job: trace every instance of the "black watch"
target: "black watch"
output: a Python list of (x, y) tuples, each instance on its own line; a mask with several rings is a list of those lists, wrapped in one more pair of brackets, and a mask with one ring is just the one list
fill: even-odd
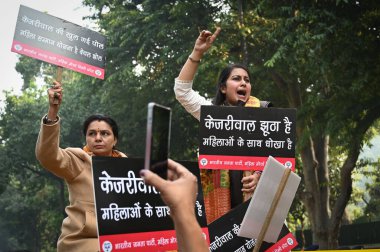
[(45, 117), (43, 119), (43, 123), (46, 124), (56, 123), (59, 119), (57, 115), (56, 119), (52, 120), (51, 118), (50, 120), (46, 114)]

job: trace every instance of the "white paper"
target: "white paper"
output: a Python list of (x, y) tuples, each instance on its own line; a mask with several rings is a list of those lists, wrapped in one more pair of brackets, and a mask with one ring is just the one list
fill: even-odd
[[(287, 168), (271, 156), (269, 156), (258, 184), (249, 205), (241, 225), (238, 236), (250, 238), (258, 238), (260, 232), (262, 228), (267, 215), (284, 173)], [(297, 190), (301, 179), (297, 174), (291, 172), (289, 176), (286, 184), (266, 233), (263, 240), (267, 242), (275, 243), (277, 240)]]

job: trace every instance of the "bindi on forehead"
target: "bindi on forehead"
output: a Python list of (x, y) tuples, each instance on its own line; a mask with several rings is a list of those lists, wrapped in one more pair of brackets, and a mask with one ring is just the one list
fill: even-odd
[(112, 129), (109, 125), (105, 124), (106, 125), (90, 125), (90, 126), (87, 130), (88, 133), (97, 134), (105, 134), (105, 133), (109, 134), (113, 133)]
[(94, 131), (98, 132), (107, 130), (111, 130), (111, 128), (103, 127), (105, 128), (90, 128), (89, 126), (88, 131)]

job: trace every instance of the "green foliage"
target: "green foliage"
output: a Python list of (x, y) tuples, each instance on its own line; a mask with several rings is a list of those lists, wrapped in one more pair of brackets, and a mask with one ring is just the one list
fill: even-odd
[(40, 70), (42, 63), (43, 62), (28, 57), (26, 56), (21, 55), (20, 57), (19, 55), (19, 60), (16, 64), (16, 68), (15, 66), (16, 71), (20, 73), (21, 74), (24, 81), (23, 85), (22, 90), (25, 90), (30, 87), (30, 85), (34, 82), (36, 77), (39, 76)]
[[(328, 180), (313, 190), (329, 188), (331, 196), (327, 201), (333, 206), (341, 193), (341, 168), (349, 152), (357, 151), (377, 133), (378, 123), (380, 104), (379, 26), (379, 2), (374, 0), (357, 2), (343, 1), (275, 1), (271, 0), (239, 1), (184, 1), (166, 0), (162, 1), (142, 0), (119, 1), (115, 0), (84, 0), (84, 4), (96, 10), (92, 19), (100, 26), (100, 31), (107, 36), (107, 52), (106, 79), (102, 81), (67, 70), (63, 73), (64, 98), (60, 113), (62, 119), (61, 146), (83, 146), (82, 125), (84, 119), (92, 113), (110, 114), (118, 122), (120, 129), (119, 149), (132, 157), (142, 157), (144, 153), (146, 106), (150, 100), (173, 108), (171, 158), (179, 160), (195, 160), (198, 146), (198, 123), (175, 100), (173, 89), (174, 80), (191, 51), (199, 29), (214, 30), (217, 24), (223, 28), (214, 45), (202, 60), (194, 84), (200, 94), (210, 98), (214, 96), (218, 74), (227, 63), (247, 62), (252, 76), (252, 94), (264, 100), (270, 100), (278, 107), (297, 107), (297, 127), (304, 129), (297, 140), (297, 170), (303, 178), (299, 193), (305, 193), (309, 181), (305, 181), (303, 172), (307, 169), (299, 153), (302, 149), (314, 147), (309, 141), (328, 137)], [(0, 114), (0, 196), (0, 242), (8, 247), (38, 251), (53, 251), (63, 216), (62, 182), (41, 168), (34, 156), (34, 146), (38, 135), (40, 120), (48, 108), (46, 89), (55, 75), (55, 67), (22, 56), (16, 68), (24, 76), (24, 87), (22, 96), (7, 95), (5, 109)], [(313, 218), (312, 212), (307, 213), (299, 198), (292, 208), (293, 227), (298, 227)], [(365, 212), (369, 216), (377, 211), (377, 191), (370, 187), (371, 200)], [(41, 75), (45, 77), (46, 86), (36, 87), (34, 78)], [(352, 203), (359, 202), (360, 192), (354, 192)], [(357, 163), (357, 172), (361, 172), (365, 163)]]
[[(314, 200), (308, 200), (305, 194), (305, 198), (309, 205), (309, 213), (315, 220), (315, 226), (322, 228), (313, 230), (317, 239), (324, 237), (317, 235), (326, 232), (326, 225), (333, 230), (337, 224), (336, 218), (341, 218), (348, 200), (340, 195), (347, 195), (354, 201), (359, 201), (358, 192), (352, 189), (352, 185), (345, 176), (346, 172), (352, 172), (352, 166), (359, 171), (362, 164), (356, 161), (361, 148), (374, 134), (369, 130), (379, 117), (380, 104), (378, 97), (380, 93), (379, 80), (379, 38), (377, 30), (378, 24), (375, 20), (379, 18), (379, 5), (375, 1), (361, 2), (341, 2), (336, 4), (328, 2), (286, 2), (262, 1), (257, 10), (262, 19), (267, 19), (267, 32), (260, 27), (254, 35), (266, 42), (266, 47), (274, 51), (262, 50), (268, 54), (257, 55), (265, 61), (264, 66), (270, 67), (268, 72), (276, 77), (277, 86), (282, 86), (284, 94), (288, 96), (289, 105), (298, 107), (298, 130), (303, 130), (304, 134), (299, 136), (297, 150), (305, 148), (313, 152), (315, 165), (303, 166), (303, 171), (317, 174), (303, 183), (311, 187), (305, 193), (314, 193)], [(323, 154), (318, 147), (321, 139), (329, 140), (323, 148), (328, 148), (328, 155)], [(335, 244), (322, 240), (314, 240), (323, 244), (320, 248), (334, 248)], [(325, 171), (323, 161), (329, 160)], [(316, 194), (316, 188), (310, 185), (319, 186)], [(311, 184), (314, 177), (316, 184)], [(325, 218), (317, 217), (324, 214)], [(324, 199), (328, 204), (323, 204)], [(276, 4), (279, 8), (273, 8)]]
[[(120, 125), (121, 131), (120, 148), (131, 156), (144, 156), (144, 147), (141, 140), (145, 139), (146, 109), (148, 102), (153, 101), (173, 108), (172, 147), (171, 158), (184, 159), (194, 159), (197, 144), (196, 137), (197, 132), (196, 121), (186, 114), (176, 101), (174, 96), (173, 87), (174, 79), (178, 74), (180, 68), (187, 58), (197, 35), (198, 28), (207, 26), (212, 21), (211, 14), (215, 9), (209, 3), (202, 1), (125, 1), (121, 3), (117, 1), (107, 1), (106, 3), (97, 1), (85, 1), (86, 4), (99, 10), (99, 14), (95, 17), (107, 36), (107, 52), (108, 62), (106, 72), (108, 77), (102, 86), (102, 94), (99, 105), (106, 111), (113, 111), (113, 115)], [(203, 94), (203, 85), (199, 85)]]
[(46, 108), (46, 98), (42, 98), (42, 91), (31, 85), (20, 97), (7, 95), (5, 110), (0, 119), (1, 138), (0, 171), (2, 175), (1, 181), (0, 216), (0, 235), (2, 239), (2, 250), (7, 251), (18, 249), (32, 249), (36, 251), (52, 251), (55, 246), (51, 241), (56, 241), (62, 217), (58, 196), (57, 181), (50, 174), (40, 168), (34, 156), (34, 148), (39, 129), (40, 119)]
[(366, 191), (367, 189), (368, 195), (363, 199), (366, 204), (364, 211), (363, 217), (369, 222), (379, 220), (380, 218), (380, 189), (379, 191), (380, 185), (380, 157), (377, 161), (372, 164), (372, 169), (368, 170), (366, 173), (366, 175), (369, 179), (365, 186)]

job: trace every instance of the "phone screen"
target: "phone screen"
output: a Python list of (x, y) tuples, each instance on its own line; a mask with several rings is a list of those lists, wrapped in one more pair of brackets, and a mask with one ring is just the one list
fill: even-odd
[(146, 140), (145, 163), (145, 168), (149, 169), (157, 174), (163, 178), (167, 179), (167, 162), (169, 153), (170, 139), (171, 117), (171, 109), (155, 103), (148, 103), (147, 129)]

